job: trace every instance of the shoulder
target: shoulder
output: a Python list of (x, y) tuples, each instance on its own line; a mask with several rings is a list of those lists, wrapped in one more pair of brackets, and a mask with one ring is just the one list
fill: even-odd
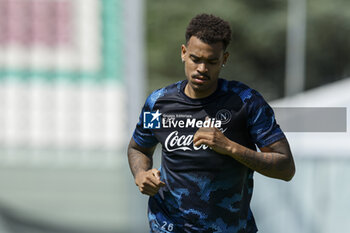
[(161, 98), (163, 97), (172, 95), (178, 93), (180, 90), (181, 83), (184, 81), (180, 81), (175, 83), (174, 83), (165, 87), (158, 89), (154, 91), (147, 97), (145, 105), (149, 107), (149, 109), (153, 109), (154, 104)]
[(230, 93), (235, 94), (239, 96), (243, 103), (249, 104), (250, 103), (264, 101), (263, 97), (262, 96), (259, 92), (245, 84), (241, 82), (237, 81), (230, 81), (223, 79), (222, 80), (221, 90)]

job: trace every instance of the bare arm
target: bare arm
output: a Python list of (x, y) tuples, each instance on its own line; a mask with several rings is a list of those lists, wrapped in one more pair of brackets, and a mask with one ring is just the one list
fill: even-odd
[(227, 155), (235, 159), (246, 166), (266, 176), (287, 181), (291, 180), (295, 172), (295, 167), (294, 162), (287, 139), (284, 138), (268, 146), (261, 148), (261, 152), (254, 151), (228, 139), (222, 132), (215, 128), (200, 128), (194, 136), (194, 144), (197, 146), (204, 144), (208, 145), (214, 150), (219, 153)]
[(281, 180), (289, 181), (292, 179), (295, 173), (295, 166), (294, 162), (289, 146), (289, 144), (286, 138), (284, 138), (266, 147), (260, 148), (261, 152), (258, 152), (242, 146), (237, 144), (239, 146), (234, 146), (231, 148), (232, 154), (231, 156), (248, 167), (264, 175), (274, 178), (283, 179)]
[(128, 159), (130, 168), (135, 180), (135, 184), (138, 186), (141, 193), (152, 196), (158, 192), (159, 188), (166, 184), (160, 180), (160, 172), (156, 169), (152, 169), (153, 162), (152, 158), (153, 152), (154, 154), (155, 147), (147, 148), (141, 147), (135, 142), (133, 138), (131, 138), (128, 148)]
[(152, 158), (153, 152), (154, 154), (155, 147), (149, 148), (145, 148), (141, 147), (135, 142), (133, 138), (131, 138), (128, 148), (128, 159), (130, 168), (133, 175), (135, 177), (139, 172), (146, 171), (152, 168), (153, 163)]

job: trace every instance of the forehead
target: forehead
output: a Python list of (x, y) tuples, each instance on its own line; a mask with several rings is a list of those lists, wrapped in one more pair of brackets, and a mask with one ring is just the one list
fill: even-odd
[(190, 54), (200, 57), (219, 57), (224, 53), (223, 44), (222, 42), (218, 42), (213, 44), (208, 44), (202, 41), (196, 37), (194, 36), (192, 36), (189, 40), (187, 44), (187, 49)]

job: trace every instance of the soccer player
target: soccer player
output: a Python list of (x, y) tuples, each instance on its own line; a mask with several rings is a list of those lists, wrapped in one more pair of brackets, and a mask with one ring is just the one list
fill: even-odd
[[(266, 176), (287, 181), (291, 180), (295, 172), (295, 166), (287, 139), (276, 122), (273, 111), (258, 92), (239, 82), (219, 78), (220, 71), (227, 61), (229, 55), (226, 49), (231, 39), (231, 30), (229, 24), (220, 18), (212, 15), (200, 14), (191, 20), (186, 31), (186, 42), (181, 48), (181, 57), (184, 64), (186, 79), (153, 92), (147, 99), (141, 113), (140, 118), (129, 144), (128, 153), (129, 164), (137, 185), (142, 194), (149, 195), (148, 214), (151, 232), (235, 232), (247, 233), (258, 232), (250, 207), (250, 203), (253, 189), (253, 173), (256, 171)], [(158, 142), (162, 145), (161, 169), (152, 168), (152, 155)], [(261, 149), (257, 152), (256, 147)]]

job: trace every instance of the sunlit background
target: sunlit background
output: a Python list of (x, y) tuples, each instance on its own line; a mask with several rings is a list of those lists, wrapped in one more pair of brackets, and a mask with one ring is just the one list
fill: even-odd
[[(231, 56), (221, 75), (225, 79), (241, 81), (256, 89), (275, 107), (346, 107), (348, 123), (350, 103), (350, 2), (346, 0), (263, 0), (259, 1), (245, 0), (176, 0), (0, 0), (0, 233), (144, 233), (149, 232), (147, 222), (147, 197), (139, 193), (128, 166), (126, 148), (146, 96), (154, 90), (185, 78), (180, 56), (180, 49), (189, 20), (198, 13), (212, 13), (226, 19), (232, 27), (233, 37), (228, 50)], [(350, 228), (350, 184), (350, 136), (345, 127), (345, 132), (287, 132), (296, 163), (296, 175), (291, 182), (275, 180), (256, 174), (252, 206), (259, 230), (263, 233), (322, 233), (347, 232)], [(159, 150), (154, 155), (155, 167), (159, 166)]]

